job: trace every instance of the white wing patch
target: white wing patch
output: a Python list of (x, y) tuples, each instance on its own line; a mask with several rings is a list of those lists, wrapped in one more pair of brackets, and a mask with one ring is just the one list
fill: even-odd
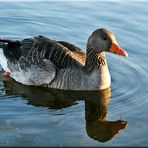
[(4, 55), (3, 49), (1, 47), (0, 49), (0, 63), (4, 71), (9, 72), (10, 72), (10, 71), (7, 66), (7, 60), (5, 56)]

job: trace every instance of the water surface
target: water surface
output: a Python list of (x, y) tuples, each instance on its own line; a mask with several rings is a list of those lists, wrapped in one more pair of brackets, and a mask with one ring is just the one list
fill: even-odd
[(148, 86), (148, 63), (147, 53), (148, 15), (147, 2), (142, 1), (131, 1), (119, 2), (113, 1), (105, 2), (101, 1), (63, 2), (54, 2), (43, 1), (39, 2), (0, 2), (0, 36), (4, 38), (21, 39), (38, 35), (40, 34), (55, 39), (68, 41), (73, 43), (80, 47), (85, 51), (86, 42), (91, 32), (100, 27), (105, 27), (111, 30), (116, 36), (119, 43), (129, 54), (129, 59), (108, 53), (107, 54), (108, 64), (112, 80), (111, 89), (95, 92), (69, 92), (25, 86), (17, 83), (10, 79), (3, 77), (1, 72), (0, 81), (0, 145), (3, 146), (75, 146), (148, 146), (148, 130), (147, 126), (148, 120)]

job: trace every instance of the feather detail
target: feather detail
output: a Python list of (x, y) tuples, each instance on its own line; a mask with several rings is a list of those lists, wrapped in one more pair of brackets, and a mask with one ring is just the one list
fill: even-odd
[(72, 44), (64, 41), (59, 41), (53, 40), (43, 36), (39, 35), (39, 36), (32, 38), (25, 39), (21, 41), (0, 40), (0, 47), (4, 49), (2, 51), (5, 58), (4, 62), (0, 61), (4, 70), (10, 72), (11, 72), (11, 77), (15, 79), (18, 82), (22, 83), (26, 85), (46, 85), (49, 87), (68, 90), (97, 90), (106, 88), (110, 86), (110, 77), (107, 65), (105, 54), (104, 52), (98, 52), (93, 48), (88, 48), (86, 54), (79, 48)]

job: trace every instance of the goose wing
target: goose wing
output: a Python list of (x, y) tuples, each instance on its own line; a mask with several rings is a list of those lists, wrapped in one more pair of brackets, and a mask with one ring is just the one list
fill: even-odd
[(63, 41), (59, 41), (57, 42), (63, 45), (63, 46), (67, 48), (71, 51), (73, 55), (71, 57), (75, 59), (75, 60), (83, 65), (85, 64), (86, 58), (86, 54), (82, 51), (83, 50), (78, 47), (68, 42)]
[(84, 65), (85, 63), (86, 58), (86, 54), (79, 48), (72, 44), (64, 41), (60, 41), (52, 40), (40, 35), (40, 36), (29, 39), (26, 39), (21, 42), (22, 48), (22, 55), (21, 59), (26, 59), (28, 63), (31, 62), (36, 62), (36, 64), (41, 63), (39, 62), (43, 59), (47, 59), (51, 61), (55, 66), (57, 70), (58, 70), (72, 66)]
[[(84, 65), (85, 63), (86, 58), (86, 54), (79, 48), (72, 44), (64, 41), (60, 41), (52, 40), (40, 35), (40, 36), (32, 38), (28, 38), (21, 41), (4, 40), (0, 40), (2, 46), (4, 51), (4, 54), (8, 60), (9, 61), (13, 63), (19, 62), (20, 66), (27, 67), (31, 65), (32, 64), (39, 64), (43, 59), (47, 59), (51, 61), (56, 67), (60, 69), (62, 68), (66, 68), (66, 67), (79, 64)], [(3, 42), (3, 46), (2, 44)]]
[[(21, 41), (4, 40), (0, 40), (0, 45), (3, 49), (4, 54), (7, 60), (8, 68), (11, 72), (17, 70), (24, 70), (28, 69), (33, 66), (33, 69), (31, 69), (31, 75), (34, 75), (34, 77), (31, 77), (31, 80), (40, 84), (42, 84), (42, 82), (37, 82), (40, 81), (35, 79), (45, 77), (50, 74), (51, 74), (50, 80), (47, 81), (48, 83), (53, 80), (57, 72), (61, 69), (66, 68), (72, 66), (83, 66), (85, 62), (86, 56), (84, 52), (79, 48), (67, 42), (61, 41), (52, 40), (47, 38), (43, 36), (37, 36), (37, 37), (25, 39)], [(39, 70), (36, 72), (32, 72), (37, 69)]]

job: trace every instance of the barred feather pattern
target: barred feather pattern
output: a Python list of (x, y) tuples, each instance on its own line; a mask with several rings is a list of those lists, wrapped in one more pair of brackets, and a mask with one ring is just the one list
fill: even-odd
[[(75, 51), (73, 51), (65, 46), (62, 45), (63, 44), (65, 45), (66, 43), (66, 42), (51, 40), (45, 37), (41, 36), (37, 37), (33, 38), (35, 39), (26, 39), (22, 41), (22, 45), (21, 47), (23, 54), (22, 52), (22, 56), (19, 61), (21, 67), (23, 68), (26, 66), (30, 66), (31, 64), (36, 65), (38, 65), (45, 58), (50, 60), (55, 65), (57, 69), (60, 69), (72, 66), (84, 65), (86, 57), (84, 52), (80, 52), (78, 53), (73, 49)], [(73, 48), (75, 48), (76, 49), (78, 47), (73, 46)], [(67, 46), (71, 44), (69, 44), (67, 43)], [(31, 47), (31, 49), (28, 48)], [(70, 45), (72, 46), (72, 44)]]
[(92, 48), (88, 48), (87, 51), (87, 55), (85, 67), (86, 71), (91, 72), (95, 69), (99, 68), (100, 69), (102, 68), (100, 67), (106, 66), (107, 61), (106, 63), (106, 57), (104, 52), (98, 53)]

